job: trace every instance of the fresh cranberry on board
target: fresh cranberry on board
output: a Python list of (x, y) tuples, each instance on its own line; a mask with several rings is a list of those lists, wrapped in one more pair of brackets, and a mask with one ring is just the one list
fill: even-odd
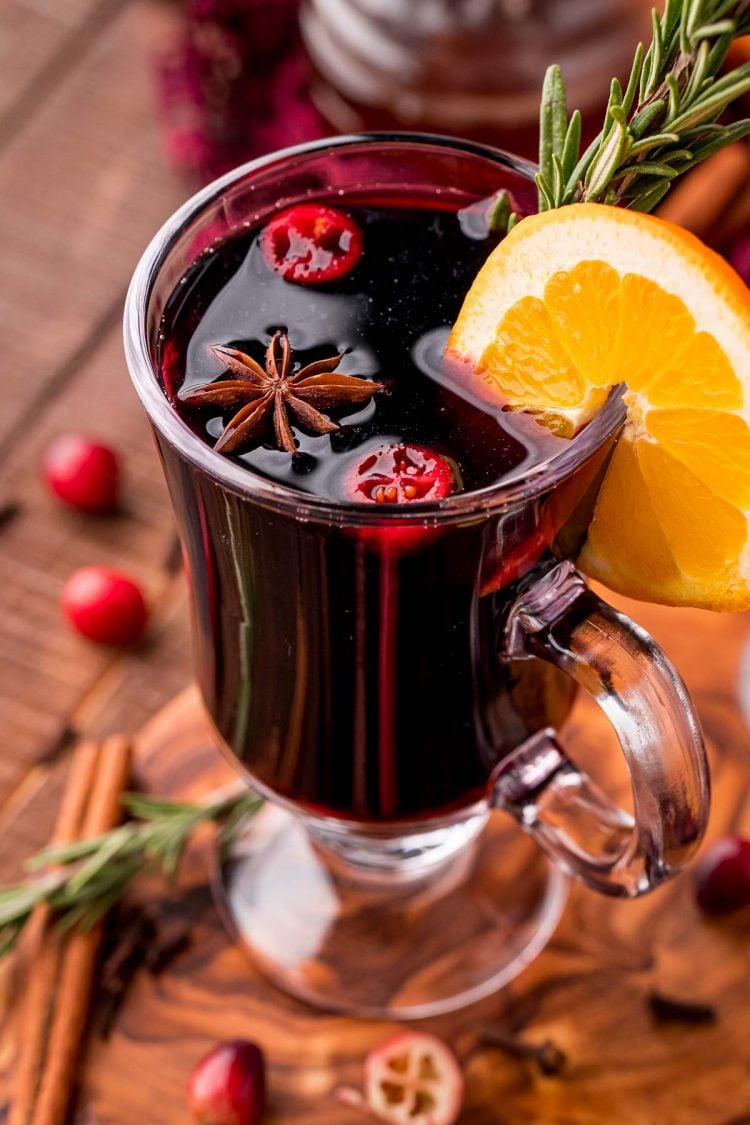
[(120, 470), (117, 456), (112, 449), (90, 437), (80, 434), (62, 434), (48, 447), (43, 458), (43, 476), (48, 488), (59, 499), (70, 506), (86, 512), (99, 513), (112, 511), (117, 505), (120, 481)]
[(191, 1076), (188, 1089), (189, 1106), (195, 1120), (203, 1125), (258, 1125), (266, 1107), (265, 1072), (263, 1054), (257, 1045), (244, 1039), (218, 1043), (197, 1065)]
[(737, 836), (726, 836), (716, 840), (705, 851), (695, 871), (697, 902), (705, 913), (713, 915), (727, 914), (750, 905), (750, 840)]
[(139, 586), (125, 574), (104, 566), (86, 566), (74, 572), (64, 586), (61, 597), (61, 607), (64, 615), (75, 629), (88, 639), (104, 645), (123, 646), (134, 643), (143, 633), (147, 620), (148, 612), (143, 594)]

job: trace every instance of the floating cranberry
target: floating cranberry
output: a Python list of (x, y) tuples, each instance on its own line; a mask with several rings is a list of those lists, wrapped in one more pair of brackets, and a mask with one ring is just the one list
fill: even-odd
[(452, 461), (423, 445), (411, 444), (390, 445), (367, 456), (359, 463), (347, 482), (350, 495), (354, 500), (397, 504), (441, 499), (455, 491), (459, 476), (457, 467)]
[(101, 644), (119, 646), (134, 643), (143, 633), (148, 614), (143, 595), (138, 585), (123, 573), (104, 566), (87, 566), (76, 571), (67, 581), (61, 594), (61, 607), (64, 614), (77, 631), (87, 638)]
[(330, 282), (349, 274), (361, 256), (363, 242), (361, 229), (345, 212), (311, 203), (297, 205), (282, 212), (271, 220), (261, 232), (259, 242), (264, 258), (271, 267), (288, 281), (305, 284), (317, 284)]
[(96, 513), (110, 511), (116, 506), (119, 487), (119, 467), (116, 455), (110, 448), (85, 435), (75, 434), (66, 434), (57, 438), (46, 451), (43, 460), (43, 473), (46, 484), (53, 493), (66, 504), (87, 512)]
[[(422, 445), (412, 444), (390, 444), (364, 457), (344, 479), (345, 494), (353, 501), (373, 504), (386, 510), (388, 505), (408, 505), (417, 501), (432, 501), (444, 498), (459, 488), (461, 483), (459, 469), (452, 460)], [(389, 551), (409, 551), (422, 547), (437, 535), (436, 528), (385, 517), (383, 522), (356, 529), (359, 539), (377, 549), (385, 549)]]
[(699, 905), (706, 913), (715, 915), (730, 913), (750, 905), (750, 841), (737, 836), (727, 836), (718, 839), (708, 847), (696, 869), (696, 897)]
[(190, 1110), (201, 1125), (254, 1125), (261, 1120), (266, 1103), (264, 1062), (261, 1050), (250, 1041), (234, 1040), (218, 1044), (197, 1064), (191, 1076), (188, 1089)]
[(454, 1053), (443, 1041), (428, 1033), (408, 1031), (391, 1037), (372, 1050), (364, 1061), (365, 1104), (381, 1121), (416, 1125), (453, 1125), (458, 1121), (464, 1098), (464, 1082), (462, 1073)]

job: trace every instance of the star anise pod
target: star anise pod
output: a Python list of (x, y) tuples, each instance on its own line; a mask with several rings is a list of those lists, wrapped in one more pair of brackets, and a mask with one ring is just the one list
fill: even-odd
[(292, 350), (286, 332), (277, 331), (266, 350), (265, 369), (243, 351), (214, 344), (212, 351), (234, 377), (213, 382), (179, 393), (180, 401), (189, 406), (240, 406), (214, 445), (216, 451), (228, 454), (263, 435), (272, 419), (278, 448), (293, 454), (297, 451), (289, 418), (311, 434), (331, 433), (340, 427), (320, 411), (364, 403), (375, 393), (384, 389), (383, 384), (334, 372), (344, 355), (337, 355), (311, 363), (292, 374)]

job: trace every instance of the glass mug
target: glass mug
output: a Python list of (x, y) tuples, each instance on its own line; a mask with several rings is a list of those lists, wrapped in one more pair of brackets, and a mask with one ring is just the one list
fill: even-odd
[[(708, 814), (709, 780), (699, 725), (680, 677), (649, 635), (590, 591), (573, 562), (584, 538), (601, 476), (623, 423), (623, 408), (617, 394), (563, 452), (519, 477), (480, 490), (389, 510), (322, 499), (268, 480), (213, 452), (178, 416), (163, 391), (158, 359), (163, 306), (196, 256), (210, 243), (305, 198), (466, 209), (506, 187), (525, 211), (534, 207), (533, 166), (482, 145), (426, 135), (364, 134), (297, 147), (248, 163), (198, 193), (163, 226), (138, 265), (126, 300), (125, 343), (129, 370), (153, 427), (179, 527), (191, 587), (197, 678), (218, 742), (268, 802), (224, 869), (224, 904), (259, 966), (283, 988), (318, 1006), (359, 1014), (416, 1017), (450, 1010), (488, 994), (515, 975), (548, 941), (565, 902), (568, 873), (606, 894), (630, 898), (653, 889), (680, 869), (697, 846)], [(570, 758), (557, 737), (578, 685), (593, 695), (613, 724), (631, 775), (634, 814), (621, 810)], [(377, 536), (385, 521), (399, 536)]]

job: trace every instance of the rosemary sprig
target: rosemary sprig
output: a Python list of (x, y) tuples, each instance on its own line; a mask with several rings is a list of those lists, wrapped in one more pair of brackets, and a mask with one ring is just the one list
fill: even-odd
[(602, 130), (581, 156), (581, 114), (577, 111), (568, 117), (566, 93), (560, 69), (551, 65), (546, 74), (541, 100), (539, 171), (536, 178), (540, 211), (584, 201), (621, 205), (640, 211), (651, 211), (667, 193), (674, 179), (705, 158), (750, 133), (750, 119), (726, 125), (717, 120), (733, 100), (750, 91), (750, 62), (718, 76), (733, 40), (750, 32), (750, 0), (666, 0), (663, 14), (652, 13), (653, 38), (647, 51), (638, 44), (626, 89), (613, 78)]
[(133, 793), (123, 795), (123, 805), (132, 819), (102, 835), (68, 844), (46, 848), (32, 857), (25, 865), (31, 876), (24, 882), (0, 889), (0, 958), (12, 949), (36, 905), (47, 902), (64, 928), (90, 929), (114, 903), (121, 899), (135, 878), (144, 871), (160, 872), (167, 878), (174, 877), (188, 841), (200, 825), (212, 823), (218, 827), (220, 847), (227, 849), (241, 824), (259, 809), (263, 800), (243, 786), (240, 791), (233, 787), (212, 792), (200, 803), (175, 803)]

